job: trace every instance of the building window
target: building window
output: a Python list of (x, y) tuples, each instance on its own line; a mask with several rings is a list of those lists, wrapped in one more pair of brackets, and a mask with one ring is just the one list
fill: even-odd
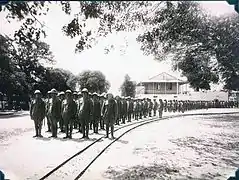
[(168, 83), (167, 86), (167, 90), (172, 90), (172, 86), (173, 84), (172, 83)]

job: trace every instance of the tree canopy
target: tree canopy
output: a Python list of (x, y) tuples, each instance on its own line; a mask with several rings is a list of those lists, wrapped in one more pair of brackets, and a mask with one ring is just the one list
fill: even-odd
[(43, 62), (52, 63), (54, 62), (52, 54), (49, 49), (49, 45), (43, 42), (38, 41), (33, 45), (28, 46), (27, 44), (21, 43), (14, 43), (13, 40), (6, 36), (0, 35), (0, 60), (1, 64), (0, 69), (0, 92), (5, 95), (8, 99), (9, 108), (12, 108), (12, 102), (17, 100), (18, 104), (20, 101), (24, 102), (28, 102), (31, 94), (37, 89), (38, 89), (45, 95), (49, 89), (55, 88), (60, 91), (63, 91), (68, 89), (75, 90), (77, 80), (76, 76), (69, 71), (61, 69), (46, 68), (43, 64)]
[(199, 89), (210, 89), (210, 83), (217, 83), (220, 76), (225, 85), (225, 89), (238, 89), (239, 87), (237, 83), (233, 83), (233, 79), (239, 75), (237, 75), (238, 67), (238, 57), (236, 52), (239, 47), (238, 42), (238, 17), (211, 17), (203, 13), (197, 3), (185, 1), (176, 3), (168, 2), (166, 6), (151, 20), (150, 24), (153, 24), (152, 29), (139, 36), (138, 41), (143, 43), (142, 49), (156, 56), (161, 53), (167, 54), (169, 53), (174, 54), (174, 63), (182, 70), (182, 74), (186, 76), (193, 87)]
[[(197, 2), (187, 1), (182, 1), (174, 2), (168, 1), (162, 2), (136, 1), (132, 2), (118, 1), (78, 1), (79, 6), (78, 12), (74, 14), (74, 18), (62, 28), (63, 33), (71, 38), (76, 38), (79, 40), (76, 46), (76, 51), (80, 52), (85, 49), (90, 48), (96, 43), (99, 37), (104, 37), (113, 32), (141, 30), (137, 39), (145, 53), (154, 55), (157, 60), (162, 60), (170, 54), (173, 54), (175, 65), (181, 70), (183, 75), (187, 77), (192, 87), (199, 89), (210, 89), (210, 83), (217, 83), (220, 79), (225, 84), (224, 88), (231, 90), (239, 90), (239, 85), (237, 81), (239, 68), (237, 56), (238, 42), (238, 16), (234, 17), (212, 17), (204, 13)], [(48, 13), (51, 2), (9, 2), (1, 11), (7, 12), (7, 16), (8, 20), (17, 19), (21, 21), (22, 25), (20, 29), (15, 32), (15, 39), (18, 42), (23, 42), (29, 44), (33, 44), (45, 35), (43, 23), (39, 21), (38, 17)], [(56, 2), (61, 6), (63, 11), (68, 15), (73, 14), (72, 7), (70, 2)], [(87, 21), (95, 18), (97, 26), (95, 30), (88, 28)]]
[(123, 84), (122, 83), (120, 90), (121, 88), (121, 95), (125, 97), (129, 96), (131, 97), (135, 97), (136, 91), (136, 83), (132, 81), (131, 80), (131, 79), (127, 73), (125, 76), (125, 78)]
[(83, 88), (87, 88), (89, 92), (93, 93), (95, 92), (100, 93), (107, 92), (110, 87), (110, 85), (109, 81), (106, 80), (105, 76), (102, 72), (98, 71), (94, 71), (86, 70), (79, 74), (77, 78), (80, 86), (81, 91)]

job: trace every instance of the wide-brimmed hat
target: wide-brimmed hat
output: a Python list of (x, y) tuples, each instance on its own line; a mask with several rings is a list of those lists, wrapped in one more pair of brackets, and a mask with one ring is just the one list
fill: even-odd
[(62, 91), (58, 94), (60, 95), (64, 95), (66, 94)]
[(53, 88), (50, 92), (50, 94), (57, 94), (57, 93), (56, 89)]
[(99, 95), (95, 92), (94, 91), (93, 96), (97, 96)]
[(35, 90), (34, 94), (41, 94), (40, 90)]
[(66, 90), (65, 94), (72, 94), (72, 91), (70, 90)]
[(82, 88), (84, 89), (80, 92), (84, 93), (88, 93), (88, 89), (86, 88)]

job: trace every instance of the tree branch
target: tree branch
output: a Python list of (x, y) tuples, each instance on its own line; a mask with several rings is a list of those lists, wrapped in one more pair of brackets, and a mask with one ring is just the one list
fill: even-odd
[(40, 27), (44, 27), (45, 25), (40, 22), (32, 13), (31, 10), (32, 10), (32, 6), (31, 8), (26, 2), (27, 7), (29, 8), (29, 12), (32, 17), (42, 26)]

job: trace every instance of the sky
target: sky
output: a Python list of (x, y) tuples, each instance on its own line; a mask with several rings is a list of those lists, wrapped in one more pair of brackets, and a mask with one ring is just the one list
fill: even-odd
[[(63, 68), (69, 70), (77, 75), (79, 73), (85, 70), (99, 70), (103, 72), (111, 85), (110, 92), (114, 93), (118, 93), (120, 85), (122, 84), (125, 74), (128, 74), (132, 80), (139, 81), (144, 80), (163, 72), (168, 72), (182, 79), (186, 79), (179, 76), (179, 73), (173, 72), (171, 69), (171, 64), (170, 59), (164, 62), (155, 61), (152, 56), (145, 56), (140, 49), (140, 45), (136, 41), (137, 34), (135, 32), (127, 33), (124, 32), (116, 34), (112, 34), (108, 37), (101, 40), (99, 42), (96, 46), (89, 50), (84, 51), (81, 53), (75, 53), (75, 46), (77, 42), (77, 39), (71, 39), (62, 33), (61, 29), (65, 24), (71, 20), (71, 16), (66, 16), (57, 5), (53, 5), (50, 9), (48, 15), (42, 18), (42, 19), (48, 27), (46, 27), (47, 37), (43, 40), (48, 43), (55, 57), (56, 63), (53, 67)], [(219, 16), (226, 14), (231, 14), (236, 13), (233, 6), (229, 5), (226, 1), (201, 1), (200, 3), (206, 12), (212, 15)], [(19, 25), (19, 23), (7, 23), (4, 14), (0, 14), (0, 32), (10, 36), (12, 35)], [(111, 52), (107, 56), (104, 52), (104, 47), (108, 44), (113, 44), (117, 47), (116, 50)], [(125, 39), (129, 43), (123, 56), (119, 50), (120, 47), (125, 45)], [(213, 89), (220, 89), (221, 85), (215, 85)], [(94, 28), (93, 22), (91, 25)]]

